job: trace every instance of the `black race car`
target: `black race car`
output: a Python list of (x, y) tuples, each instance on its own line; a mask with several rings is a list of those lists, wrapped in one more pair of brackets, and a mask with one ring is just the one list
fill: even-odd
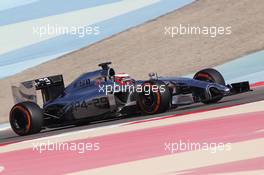
[[(164, 112), (170, 108), (175, 108), (180, 105), (188, 105), (194, 103), (201, 102), (205, 104), (216, 103), (225, 96), (250, 91), (249, 82), (243, 82), (226, 85), (223, 76), (216, 70), (211, 68), (202, 70), (196, 73), (193, 78), (173, 77), (159, 77), (154, 73), (150, 74), (150, 79), (145, 81), (132, 79), (128, 74), (122, 73), (116, 74), (113, 68), (108, 67), (111, 62), (99, 64), (101, 68), (95, 71), (85, 73), (79, 77), (66, 87), (64, 85), (63, 76), (59, 75), (47, 77), (21, 83), (19, 87), (12, 86), (14, 98), (16, 103), (10, 111), (10, 124), (15, 133), (19, 135), (26, 135), (40, 132), (43, 128), (70, 125), (74, 124), (78, 125), (97, 120), (102, 120), (120, 116), (125, 116), (130, 114), (141, 113), (149, 115)], [(43, 107), (41, 108), (37, 103), (36, 90), (40, 90), (43, 98)]]

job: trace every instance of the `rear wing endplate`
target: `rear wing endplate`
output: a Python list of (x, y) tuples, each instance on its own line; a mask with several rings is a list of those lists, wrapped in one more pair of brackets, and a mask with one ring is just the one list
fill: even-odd
[(20, 103), (26, 101), (30, 101), (36, 103), (37, 103), (37, 99), (36, 90), (34, 83), (34, 81), (27, 81), (19, 84), (19, 86), (11, 86), (13, 98), (15, 104)]
[(63, 76), (61, 75), (54, 75), (56, 76), (52, 76), (24, 82), (18, 84), (20, 85), (16, 86), (12, 86), (12, 91), (14, 102), (15, 104), (20, 103), (26, 101), (30, 101), (36, 103), (37, 103), (37, 95), (36, 90), (41, 90), (42, 95), (42, 99), (44, 103), (49, 100), (53, 99), (60, 95), (64, 89), (64, 85)]

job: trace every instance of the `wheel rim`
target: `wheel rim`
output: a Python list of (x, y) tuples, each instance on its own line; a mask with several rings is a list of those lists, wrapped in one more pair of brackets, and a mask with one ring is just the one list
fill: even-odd
[(150, 94), (147, 94), (143, 93), (142, 97), (142, 101), (145, 106), (149, 106), (150, 107), (154, 105), (156, 99), (154, 94), (153, 93), (152, 91)]
[(147, 83), (143, 85), (143, 87), (148, 85), (148, 90), (146, 87), (147, 92), (149, 92), (150, 93), (146, 93), (145, 91), (140, 94), (140, 105), (142, 109), (146, 113), (151, 114), (157, 112), (159, 108), (160, 104), (160, 96), (159, 91), (155, 92), (151, 91), (152, 84)]
[(21, 133), (27, 133), (29, 131), (30, 127), (30, 115), (28, 111), (22, 107), (20, 106), (16, 106), (12, 109), (11, 116), (11, 125), (16, 132)]

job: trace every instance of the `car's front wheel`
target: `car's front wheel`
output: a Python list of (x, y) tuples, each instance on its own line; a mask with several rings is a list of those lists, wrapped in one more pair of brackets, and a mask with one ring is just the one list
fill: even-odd
[(171, 100), (171, 94), (168, 87), (161, 81), (147, 81), (142, 84), (142, 92), (138, 93), (137, 102), (137, 104), (141, 112), (142, 112), (145, 114), (154, 114), (164, 112), (169, 108)]
[(27, 135), (37, 133), (41, 131), (43, 123), (43, 114), (42, 110), (37, 104), (30, 102), (21, 102), (23, 103), (19, 103), (13, 106), (13, 108), (11, 109), (9, 118), (10, 124), (14, 132), (19, 135), (24, 136), (22, 135)]
[[(203, 81), (220, 84), (221, 85), (225, 86), (225, 81), (221, 73), (214, 69), (210, 68), (206, 69), (204, 69), (196, 73), (193, 78), (194, 79), (198, 80)], [(207, 104), (216, 103), (222, 99), (224, 95), (215, 88), (211, 88), (209, 89), (211, 98), (210, 99), (202, 100), (203, 103)]]

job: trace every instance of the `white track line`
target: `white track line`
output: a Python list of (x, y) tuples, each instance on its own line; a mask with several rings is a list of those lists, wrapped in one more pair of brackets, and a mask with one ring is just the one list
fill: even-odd
[(260, 129), (262, 130), (258, 130), (255, 132), (259, 133), (263, 133), (264, 131), (264, 129)]
[(5, 168), (2, 166), (0, 166), (0, 173), (4, 171)]
[[(98, 175), (96, 174), (104, 175), (108, 175), (110, 171), (112, 174), (123, 174), (127, 175), (144, 174), (149, 174), (156, 175), (165, 174), (167, 175), (174, 174), (178, 171), (188, 171), (191, 169), (216, 165), (234, 162), (242, 160), (258, 158), (264, 156), (263, 146), (264, 142), (264, 139), (256, 139), (232, 144), (232, 150), (214, 154), (204, 151), (193, 151), (180, 153), (169, 155), (130, 162), (126, 163), (118, 164), (100, 168), (72, 173), (73, 174), (80, 174)], [(132, 170), (134, 171), (127, 171)]]
[(229, 173), (213, 174), (216, 175), (263, 175), (264, 174), (264, 170), (260, 170), (258, 171), (249, 171), (241, 172)]
[(209, 119), (220, 118), (226, 116), (246, 113), (250, 112), (263, 111), (264, 101), (249, 103), (247, 104), (221, 109), (192, 114), (185, 115), (177, 117), (169, 118), (166, 119), (147, 122), (131, 125), (126, 125), (126, 123), (116, 125), (112, 126), (106, 126), (97, 128), (81, 130), (79, 131), (74, 131), (66, 133), (59, 134), (54, 136), (50, 136), (36, 139), (24, 141), (22, 142), (1, 146), (0, 153), (2, 153), (22, 149), (31, 148), (36, 141), (40, 141), (44, 142), (48, 141), (55, 142), (64, 142), (90, 138), (112, 134), (116, 134), (126, 132), (136, 131), (137, 130), (169, 125), (183, 123), (196, 121)]
[(8, 123), (3, 123), (5, 124), (0, 124), (0, 131), (3, 131), (11, 129), (10, 124)]
[[(122, 125), (120, 124), (116, 124), (118, 125), (102, 126), (104, 127), (92, 128), (83, 130), (75, 131), (64, 133), (59, 134), (51, 136), (43, 137), (30, 140), (27, 140), (16, 143), (11, 144), (3, 146), (1, 146), (0, 153), (2, 153), (17, 150), (29, 148), (33, 147), (33, 143), (38, 142), (45, 142), (49, 141), (54, 142), (64, 142), (72, 140), (76, 140), (78, 139), (90, 137), (89, 136), (90, 133), (99, 132), (97, 131), (112, 129), (116, 127), (120, 127)], [(78, 138), (79, 135), (85, 135), (85, 137)], [(70, 138), (74, 138), (75, 136), (75, 139), (68, 139)], [(18, 148), (20, 149), (17, 149)]]

